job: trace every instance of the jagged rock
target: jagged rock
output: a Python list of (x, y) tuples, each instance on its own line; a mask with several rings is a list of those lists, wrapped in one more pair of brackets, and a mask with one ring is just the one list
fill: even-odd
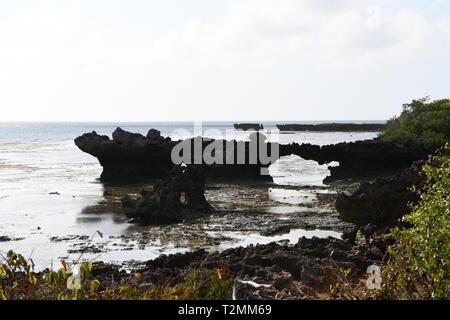
[(130, 133), (118, 128), (114, 131), (112, 140), (107, 136), (101, 136), (94, 132), (85, 134), (75, 139), (75, 144), (83, 151), (92, 155), (98, 159), (103, 168), (100, 180), (106, 182), (128, 182), (147, 181), (148, 179), (163, 178), (173, 166), (171, 159), (171, 153), (172, 147), (177, 143), (169, 141), (162, 143), (157, 143), (139, 134)]
[(323, 239), (315, 238), (301, 238), (296, 245), (281, 245), (276, 243), (228, 249), (222, 252), (209, 253), (204, 250), (172, 255), (165, 255), (147, 262), (145, 269), (140, 271), (144, 280), (148, 277), (164, 283), (170, 282), (173, 278), (183, 270), (200, 269), (213, 270), (227, 266), (231, 276), (238, 280), (237, 292), (236, 298), (245, 299), (251, 297), (260, 299), (266, 297), (263, 293), (266, 289), (274, 293), (272, 297), (285, 292), (292, 296), (297, 294), (298, 284), (302, 287), (302, 291), (327, 292), (336, 281), (336, 276), (341, 268), (351, 268), (350, 278), (357, 280), (364, 275), (368, 266), (380, 262), (380, 250), (368, 246), (362, 250), (346, 241), (332, 238)]
[(120, 128), (117, 128), (113, 133), (112, 135), (113, 141), (118, 143), (118, 144), (135, 147), (142, 147), (146, 145), (149, 141), (143, 135), (136, 133), (131, 133), (124, 130)]
[(8, 242), (13, 240), (9, 237), (7, 236), (6, 236), (0, 236), (0, 242)]
[[(268, 172), (267, 168), (270, 164), (261, 161), (260, 155), (256, 156), (256, 163), (250, 162), (250, 142), (203, 139), (199, 137), (182, 141), (173, 141), (160, 135), (159, 131), (153, 129), (145, 136), (117, 128), (111, 141), (107, 136), (100, 136), (94, 132), (83, 135), (75, 139), (75, 144), (83, 151), (97, 157), (104, 170), (99, 180), (107, 182), (132, 182), (147, 181), (157, 178), (163, 178), (174, 165), (171, 157), (172, 149), (180, 143), (191, 146), (191, 154), (189, 163), (205, 167), (205, 174), (208, 179), (215, 180), (240, 181), (246, 180), (259, 181), (273, 181), (270, 176), (261, 174), (262, 170)], [(321, 165), (339, 161), (339, 166), (329, 166), (331, 175), (325, 179), (325, 183), (350, 178), (366, 178), (370, 179), (381, 176), (390, 176), (410, 166), (414, 161), (425, 159), (430, 151), (418, 146), (402, 146), (377, 139), (323, 146), (293, 143), (288, 145), (280, 145), (276, 143), (265, 143), (269, 155), (279, 147), (279, 156), (298, 155), (304, 159), (317, 161)], [(200, 142), (202, 153), (213, 146), (220, 146), (224, 152), (218, 151), (213, 152), (221, 161), (212, 164), (200, 159), (199, 163), (195, 162), (195, 144)], [(234, 150), (245, 150), (244, 164), (238, 162), (237, 152), (231, 153), (227, 151), (228, 147)], [(264, 134), (254, 134), (251, 138), (265, 140)], [(273, 156), (272, 161), (278, 160)]]
[(371, 183), (362, 183), (357, 191), (351, 195), (343, 194), (338, 194), (335, 205), (341, 219), (347, 222), (350, 222), (360, 226), (366, 226), (364, 233), (369, 232), (367, 224), (373, 224), (379, 227), (391, 226), (396, 225), (401, 217), (410, 211), (408, 204), (417, 200), (418, 196), (409, 189), (414, 185), (420, 187), (424, 181), (424, 176), (419, 172), (423, 162), (416, 162), (410, 168), (395, 176), (390, 178), (380, 178)]
[(169, 137), (165, 138), (161, 136), (161, 132), (158, 130), (154, 129), (150, 129), (147, 134), (146, 137), (150, 142), (151, 143), (159, 143), (170, 142), (171, 140)]
[[(117, 128), (112, 135), (112, 140), (107, 136), (101, 136), (95, 132), (83, 134), (75, 139), (75, 144), (83, 151), (96, 157), (104, 169), (99, 180), (106, 182), (118, 182), (122, 183), (137, 182), (145, 182), (160, 178), (164, 178), (174, 166), (171, 155), (174, 147), (181, 143), (191, 146), (191, 155), (188, 163), (204, 167), (206, 178), (213, 180), (241, 181), (245, 180), (254, 181), (273, 181), (269, 175), (260, 175), (263, 168), (267, 169), (269, 164), (258, 162), (252, 164), (249, 160), (250, 146), (249, 142), (205, 139), (199, 137), (181, 141), (173, 141), (169, 138), (162, 137), (159, 131), (151, 129), (146, 136)], [(228, 161), (226, 152), (211, 152), (222, 160), (212, 164), (207, 163), (204, 159), (200, 159), (200, 163), (195, 162), (195, 143), (200, 143), (202, 153), (213, 144), (220, 146), (226, 151), (228, 146), (232, 146), (236, 152), (238, 144), (242, 144), (245, 155), (245, 163), (238, 163), (237, 152), (233, 154), (232, 162)], [(270, 143), (267, 149), (271, 150)]]
[(430, 151), (420, 146), (403, 146), (383, 141), (377, 138), (376, 139), (330, 145), (320, 146), (308, 144), (300, 144), (293, 143), (289, 145), (280, 145), (280, 156), (295, 154), (307, 160), (312, 160), (317, 161), (321, 165), (333, 162), (339, 162), (339, 166), (330, 166), (329, 168), (331, 175), (325, 179), (325, 182), (331, 182), (343, 179), (356, 178), (372, 179), (381, 176), (390, 176), (398, 173), (411, 166), (414, 161), (426, 159)]
[(357, 235), (358, 229), (357, 227), (354, 228), (346, 230), (343, 231), (342, 237), (343, 239), (348, 241), (352, 244), (355, 244), (356, 242)]
[(142, 197), (134, 201), (130, 196), (123, 197), (122, 204), (127, 216), (143, 224), (163, 224), (180, 222), (186, 219), (197, 218), (213, 211), (213, 207), (207, 202), (204, 193), (205, 180), (202, 170), (194, 167), (177, 166), (171, 169), (166, 179), (157, 181), (152, 190), (142, 192)]
[[(217, 272), (218, 268), (226, 271), (226, 278), (235, 279), (232, 296), (236, 299), (317, 299), (330, 292), (330, 288), (336, 284), (338, 276), (341, 276), (341, 269), (352, 269), (345, 280), (357, 284), (364, 277), (368, 266), (380, 263), (383, 253), (369, 245), (355, 246), (344, 240), (332, 238), (321, 239), (317, 238), (301, 238), (296, 245), (284, 245), (277, 243), (244, 247), (233, 248), (220, 252), (210, 252), (205, 250), (167, 255), (162, 255), (153, 260), (147, 261), (143, 267), (139, 265), (138, 269), (131, 270), (140, 273), (139, 281), (147, 286), (152, 285), (168, 285), (173, 286), (181, 281), (194, 270), (209, 271)], [(133, 272), (127, 275), (122, 273), (117, 275), (117, 268), (107, 268), (100, 264), (100, 270), (93, 270), (94, 274), (100, 274), (106, 279), (110, 279), (113, 272), (115, 281), (137, 283)], [(337, 261), (335, 252), (339, 252)]]

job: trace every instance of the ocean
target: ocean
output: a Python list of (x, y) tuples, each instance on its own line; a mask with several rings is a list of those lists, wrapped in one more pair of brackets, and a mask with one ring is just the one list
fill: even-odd
[[(160, 130), (162, 135), (177, 139), (191, 137), (194, 133), (193, 122), (150, 122), (146, 123), (0, 123), (0, 239), (0, 254), (12, 249), (33, 259), (38, 268), (58, 264), (59, 260), (73, 261), (80, 259), (111, 261), (124, 264), (128, 261), (144, 261), (165, 254), (205, 248), (209, 250), (220, 250), (235, 246), (278, 241), (296, 242), (300, 236), (340, 237), (340, 233), (345, 224), (339, 221), (327, 197), (338, 191), (331, 186), (322, 185), (322, 180), (328, 173), (327, 167), (294, 156), (282, 158), (269, 169), (274, 179), (274, 186), (257, 186), (221, 185), (207, 189), (207, 199), (218, 209), (218, 213), (205, 220), (168, 226), (142, 227), (127, 222), (120, 209), (120, 197), (129, 193), (138, 193), (142, 185), (119, 186), (100, 183), (98, 179), (102, 169), (95, 158), (78, 150), (73, 141), (78, 135), (93, 131), (110, 136), (117, 126), (128, 131), (146, 134), (151, 127)], [(285, 144), (293, 142), (323, 145), (375, 138), (376, 132), (309, 132), (281, 133), (273, 132), (276, 122), (262, 122), (268, 131), (268, 140)], [(248, 139), (248, 133), (233, 130), (233, 122), (203, 122), (202, 135), (213, 138), (223, 138)], [(286, 226), (286, 232), (276, 235), (267, 231)], [(102, 237), (95, 231), (101, 231)]]

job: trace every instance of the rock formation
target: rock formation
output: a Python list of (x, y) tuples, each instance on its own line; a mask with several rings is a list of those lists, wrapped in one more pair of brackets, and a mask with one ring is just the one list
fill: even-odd
[(144, 181), (150, 178), (163, 178), (173, 166), (170, 155), (173, 147), (176, 143), (167, 138), (162, 138), (158, 132), (150, 130), (148, 135), (150, 138), (144, 136), (140, 134), (130, 133), (117, 127), (112, 136), (112, 140), (107, 136), (101, 136), (94, 132), (85, 134), (75, 139), (75, 144), (83, 151), (96, 157), (104, 169), (99, 180), (107, 182), (125, 182)]
[(401, 173), (390, 178), (379, 178), (371, 183), (362, 183), (357, 191), (351, 195), (339, 194), (336, 200), (335, 206), (342, 220), (353, 223), (360, 226), (364, 226), (370, 223), (380, 227), (397, 225), (401, 217), (411, 211), (407, 205), (418, 200), (418, 196), (409, 189), (413, 186), (420, 187), (424, 182), (424, 178), (420, 171), (423, 162), (415, 162), (409, 169), (405, 170)]
[[(251, 148), (250, 142), (238, 141), (215, 140), (198, 137), (182, 141), (173, 141), (160, 135), (159, 131), (153, 129), (145, 136), (117, 128), (112, 135), (112, 140), (105, 136), (101, 136), (94, 132), (85, 134), (75, 139), (76, 145), (83, 151), (97, 157), (103, 168), (100, 180), (106, 182), (132, 182), (147, 181), (158, 178), (164, 178), (174, 165), (171, 156), (172, 150), (181, 143), (188, 145), (192, 153), (187, 163), (205, 167), (205, 174), (207, 179), (237, 181), (249, 180), (254, 181), (273, 181), (270, 176), (260, 174), (271, 165), (260, 160), (260, 154), (255, 155), (256, 161), (250, 161)], [(409, 167), (414, 161), (425, 159), (430, 151), (419, 147), (406, 147), (383, 141), (379, 139), (369, 140), (323, 146), (293, 143), (288, 145), (279, 145), (275, 143), (264, 143), (268, 155), (272, 155), (272, 151), (279, 147), (279, 156), (297, 155), (307, 160), (315, 160), (321, 165), (339, 161), (339, 166), (330, 166), (331, 176), (324, 181), (329, 182), (351, 178), (373, 178), (381, 176), (389, 176)], [(201, 157), (205, 151), (211, 152), (218, 161), (209, 164)], [(254, 133), (250, 139), (266, 139), (261, 133)], [(244, 162), (239, 162), (237, 154), (242, 149), (244, 154)], [(200, 160), (196, 159), (195, 151), (196, 145), (200, 145)], [(230, 149), (235, 151), (230, 153)]]
[[(75, 139), (75, 144), (83, 151), (96, 157), (104, 169), (99, 180), (106, 182), (141, 182), (165, 177), (174, 166), (171, 156), (172, 149), (180, 143), (189, 146), (191, 153), (188, 163), (204, 167), (206, 176), (210, 180), (241, 180), (272, 181), (271, 177), (267, 175), (261, 175), (261, 169), (267, 168), (269, 164), (264, 164), (259, 161), (253, 162), (249, 160), (250, 149), (249, 142), (237, 141), (215, 140), (198, 137), (182, 141), (173, 141), (169, 138), (163, 138), (158, 130), (151, 129), (146, 137), (140, 134), (127, 132), (118, 127), (112, 135), (112, 140), (107, 136), (102, 136), (94, 132), (85, 134)], [(217, 163), (207, 164), (201, 156), (197, 163), (195, 151), (197, 142), (201, 149), (200, 156), (208, 149), (218, 159)], [(243, 149), (245, 162), (239, 164), (237, 153), (238, 148)], [(216, 151), (212, 146), (218, 147), (227, 152)], [(230, 157), (228, 149), (234, 150)], [(261, 135), (262, 140), (266, 138)]]
[(190, 219), (197, 218), (213, 211), (213, 207), (206, 201), (204, 188), (205, 182), (203, 170), (195, 167), (177, 166), (172, 168), (167, 177), (163, 180), (158, 180), (151, 190), (146, 190), (142, 192), (142, 197), (136, 200), (129, 196), (123, 197), (122, 202), (125, 212), (128, 217), (142, 224), (162, 224), (175, 223)]
[(321, 165), (330, 163), (335, 161), (339, 162), (339, 166), (333, 166), (329, 167), (331, 175), (325, 179), (325, 182), (331, 182), (343, 179), (356, 178), (370, 179), (382, 176), (390, 176), (399, 172), (411, 166), (414, 161), (426, 159), (429, 151), (421, 147), (406, 147), (391, 143), (385, 142), (378, 138), (376, 139), (330, 145), (320, 146), (308, 144), (294, 144), (280, 146), (280, 156), (292, 154), (297, 155), (307, 160), (312, 160), (317, 161)]

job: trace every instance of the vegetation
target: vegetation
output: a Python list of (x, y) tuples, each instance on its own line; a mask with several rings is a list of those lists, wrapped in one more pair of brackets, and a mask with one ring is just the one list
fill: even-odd
[(430, 102), (428, 97), (418, 100), (414, 100), (410, 103), (403, 106), (403, 111), (400, 116), (389, 120), (386, 127), (381, 136), (384, 140), (399, 143), (405, 145), (411, 145), (420, 144), (432, 150), (441, 147), (450, 141), (450, 100), (446, 99), (438, 100)]
[(367, 284), (356, 283), (349, 278), (350, 270), (342, 270), (337, 282), (331, 289), (331, 298), (356, 300), (363, 299), (416, 300), (425, 300), (436, 299), (445, 300), (450, 299), (450, 145), (446, 144), (428, 159), (422, 170), (426, 180), (425, 184), (421, 189), (413, 188), (420, 198), (419, 203), (411, 204), (412, 212), (402, 218), (410, 227), (392, 229), (385, 237), (391, 243), (393, 239), (394, 244), (388, 248), (388, 261), (381, 269), (380, 283), (382, 287), (378, 290), (368, 289)]
[(381, 294), (384, 298), (397, 299), (450, 299), (450, 156), (450, 147), (448, 144), (430, 158), (423, 168), (426, 179), (425, 188), (416, 191), (420, 197), (420, 201), (412, 207), (412, 212), (404, 217), (404, 221), (410, 224), (412, 228), (394, 229), (392, 235), (396, 241), (396, 245), (390, 249), (391, 257), (383, 273), (384, 286)]
[(117, 282), (104, 280), (103, 282), (91, 276), (92, 263), (84, 262), (79, 267), (79, 276), (75, 276), (75, 273), (70, 271), (69, 267), (63, 260), (61, 269), (56, 271), (48, 270), (41, 273), (33, 272), (34, 266), (32, 260), (25, 259), (22, 255), (9, 251), (0, 265), (0, 300), (20, 300), (29, 299), (52, 300), (105, 300), (132, 300), (185, 299), (189, 300), (202, 299), (230, 299), (232, 294), (233, 279), (229, 276), (226, 268), (209, 271), (193, 270), (185, 276), (184, 280), (174, 285), (158, 285), (142, 288), (140, 280), (141, 275), (136, 273)]

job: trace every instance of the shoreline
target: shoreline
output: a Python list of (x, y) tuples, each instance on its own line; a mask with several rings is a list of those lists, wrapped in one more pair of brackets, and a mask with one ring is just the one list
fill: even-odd
[[(359, 237), (357, 242), (349, 235), (357, 232), (354, 224), (343, 221), (334, 206), (339, 193), (354, 193), (364, 179), (351, 177), (335, 183), (304, 185), (281, 184), (235, 178), (233, 183), (218, 182), (210, 179), (206, 186), (201, 186), (207, 201), (215, 210), (211, 215), (174, 224), (142, 225), (131, 223), (124, 213), (123, 204), (124, 196), (138, 196), (144, 188), (154, 188), (155, 179), (146, 179), (147, 183), (100, 181), (96, 182), (102, 193), (98, 200), (83, 207), (81, 219), (92, 220), (91, 227), (103, 219), (104, 212), (114, 213), (109, 218), (115, 227), (120, 226), (124, 231), (117, 235), (95, 231), (91, 237), (84, 232), (61, 235), (53, 235), (48, 239), (53, 245), (65, 247), (66, 254), (57, 259), (72, 262), (78, 259), (95, 262), (94, 274), (106, 279), (120, 269), (129, 271), (122, 274), (124, 282), (134, 273), (145, 274), (143, 281), (151, 281), (154, 285), (181, 280), (175, 274), (179, 272), (185, 275), (196, 269), (203, 269), (207, 273), (213, 271), (221, 265), (227, 265), (232, 279), (267, 284), (266, 298), (272, 298), (301, 285), (301, 291), (309, 292), (304, 298), (316, 298), (330, 294), (329, 287), (336, 278), (340, 269), (345, 265), (353, 270), (352, 281), (356, 283), (363, 279), (367, 266), (381, 263), (385, 252), (385, 245), (379, 242), (373, 243), (370, 237), (375, 233), (367, 234), (368, 227), (359, 226)], [(329, 160), (341, 152), (335, 150), (354, 148), (356, 160), (346, 155), (347, 167), (357, 160), (360, 150), (370, 153), (373, 146), (380, 146), (375, 139), (323, 146), (291, 144), (282, 146), (285, 150), (282, 155), (288, 158), (300, 150), (326, 168)], [(139, 154), (148, 143), (163, 145), (170, 141), (151, 130), (147, 137), (118, 130), (121, 136), (113, 135), (113, 140), (93, 133), (86, 136), (105, 141), (110, 146), (125, 146), (121, 152), (128, 154)], [(58, 189), (47, 193), (47, 198), (58, 199), (70, 197)], [(243, 294), (256, 299), (254, 288), (244, 285)], [(88, 147), (91, 154), (97, 155), (96, 145)], [(36, 232), (44, 235), (47, 231), (38, 227)], [(129, 152), (125, 149), (128, 145), (138, 149)], [(26, 238), (13, 243), (17, 244), (30, 240)], [(332, 174), (336, 167), (327, 167)], [(101, 162), (105, 170), (105, 163), (100, 154)], [(287, 295), (294, 296), (299, 293), (291, 292)], [(102, 236), (93, 238), (96, 233)], [(282, 251), (286, 256), (280, 258)], [(144, 142), (135, 143), (134, 139)], [(325, 281), (323, 277), (332, 277)], [(155, 276), (160, 282), (155, 282)]]

